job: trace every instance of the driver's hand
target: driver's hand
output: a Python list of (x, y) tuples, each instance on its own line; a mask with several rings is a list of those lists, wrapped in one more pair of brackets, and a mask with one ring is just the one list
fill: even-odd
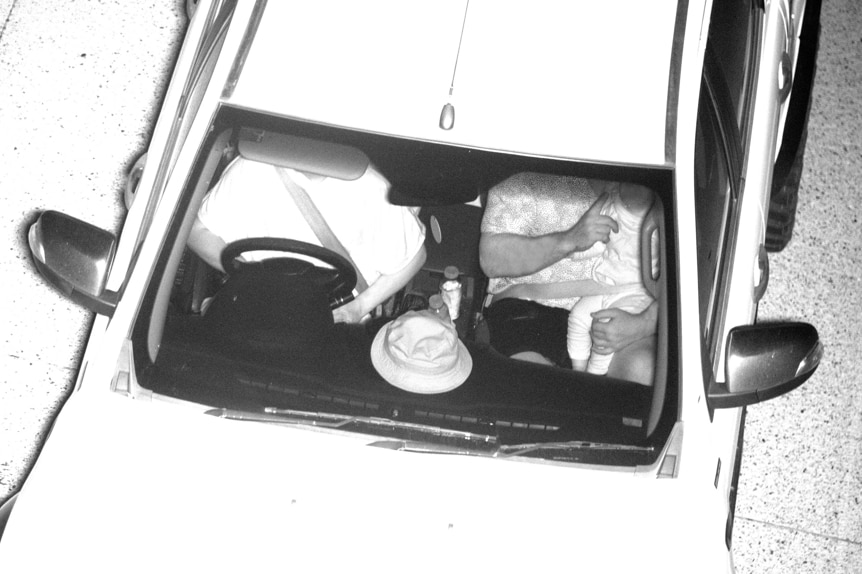
[(333, 318), (335, 323), (360, 323), (365, 314), (362, 311), (356, 301), (356, 299), (346, 304), (333, 310)]

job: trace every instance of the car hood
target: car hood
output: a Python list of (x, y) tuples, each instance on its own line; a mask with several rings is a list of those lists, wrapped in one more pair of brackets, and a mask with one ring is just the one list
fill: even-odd
[(613, 571), (655, 565), (665, 571), (724, 571), (729, 557), (723, 549), (723, 524), (707, 524), (703, 517), (717, 514), (704, 506), (707, 497), (681, 480), (641, 479), (634, 474), (518, 460), (404, 452), (372, 447), (367, 437), (327, 433), (309, 429), (219, 419), (182, 406), (134, 401), (117, 395), (74, 397), (65, 406), (17, 502), (0, 546), (0, 569), (8, 572), (111, 571), (171, 572), (217, 571), (374, 569), (378, 571), (556, 570), (561, 567)]

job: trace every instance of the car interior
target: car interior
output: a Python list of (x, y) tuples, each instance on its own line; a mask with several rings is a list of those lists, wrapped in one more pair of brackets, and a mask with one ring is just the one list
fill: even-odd
[[(221, 409), (255, 412), (287, 411), (389, 421), (449, 429), (491, 445), (578, 445), (564, 454), (536, 447), (536, 456), (599, 464), (640, 465), (654, 463), (676, 418), (673, 297), (666, 286), (673, 282), (672, 249), (672, 217), (665, 213), (660, 226), (663, 257), (656, 281), (663, 282), (655, 381), (652, 386), (512, 359), (490, 347), (482, 316), (488, 282), (479, 264), (478, 249), (484, 197), (491, 186), (516, 172), (533, 171), (639, 181), (656, 190), (657, 204), (671, 205), (672, 178), (668, 172), (623, 166), (597, 166), (409, 140), (223, 108), (186, 182), (182, 202), (132, 335), (138, 385), (152, 392)], [(422, 269), (368, 321), (360, 324), (334, 324), (331, 309), (356, 283), (350, 264), (326, 249), (288, 240), (232, 246), (225, 259), (227, 274), (212, 269), (184, 245), (200, 202), (229, 162), (237, 155), (289, 167), (317, 164), (315, 169), (350, 170), (365, 156), (390, 180), (390, 202), (417, 208), (426, 230), (427, 259)], [(445, 267), (455, 265), (463, 287), (457, 331), (474, 362), (468, 379), (452, 391), (436, 394), (411, 393), (389, 384), (375, 370), (368, 350), (377, 331), (404, 312), (427, 308), (430, 296), (439, 292)], [(248, 249), (276, 249), (283, 253), (258, 265), (231, 264), (232, 258)], [(375, 427), (372, 434), (407, 439), (413, 436), (402, 427)], [(340, 429), (370, 432), (362, 424), (353, 429), (349, 418)], [(296, 141), (311, 142), (296, 153)], [(451, 440), (437, 435), (436, 442)]]

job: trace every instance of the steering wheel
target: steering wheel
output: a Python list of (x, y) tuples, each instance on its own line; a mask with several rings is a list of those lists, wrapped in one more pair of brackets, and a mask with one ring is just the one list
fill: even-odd
[[(336, 308), (352, 300), (353, 296), (352, 292), (357, 283), (357, 274), (352, 264), (342, 256), (326, 248), (305, 242), (284, 238), (257, 237), (238, 240), (227, 245), (221, 255), (222, 266), (228, 274), (241, 273), (243, 269), (252, 267), (296, 277), (303, 277), (315, 283), (328, 294), (331, 308)], [(332, 269), (318, 266), (309, 261), (292, 257), (275, 257), (255, 262), (243, 261), (237, 258), (244, 253), (253, 251), (275, 251), (312, 258), (329, 265)]]

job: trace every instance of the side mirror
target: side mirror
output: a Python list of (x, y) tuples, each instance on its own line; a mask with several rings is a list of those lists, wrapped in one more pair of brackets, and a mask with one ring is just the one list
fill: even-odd
[(734, 328), (728, 336), (725, 366), (725, 384), (711, 383), (708, 395), (708, 402), (712, 408), (730, 408), (753, 404), (776, 397), (796, 388), (808, 379), (818, 367), (824, 352), (817, 331), (813, 326), (803, 323), (769, 323)]
[(29, 246), (37, 269), (47, 280), (74, 301), (98, 313), (110, 316), (115, 309), (118, 297), (116, 293), (106, 291), (105, 286), (116, 248), (116, 237), (111, 233), (62, 213), (54, 211), (45, 211), (30, 228), (28, 235)]

